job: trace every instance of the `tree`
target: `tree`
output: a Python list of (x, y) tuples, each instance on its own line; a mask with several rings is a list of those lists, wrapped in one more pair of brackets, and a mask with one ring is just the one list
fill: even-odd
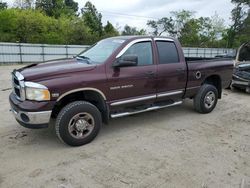
[(35, 5), (36, 9), (41, 10), (46, 13), (47, 16), (58, 18), (63, 15), (72, 16), (73, 16), (77, 15), (78, 7), (78, 3), (73, 0), (37, 0)]
[(100, 37), (103, 33), (102, 18), (101, 12), (100, 14), (92, 3), (88, 1), (85, 5), (84, 8), (81, 9), (82, 17), (84, 21), (84, 22), (90, 29), (92, 34), (96, 34)]
[(181, 32), (187, 22), (188, 22), (192, 19), (193, 19), (195, 12), (190, 11), (186, 10), (181, 10), (183, 11), (172, 11), (171, 14), (173, 18), (174, 22), (174, 26), (175, 30), (174, 32), (176, 37), (178, 37), (178, 39), (181, 35)]
[(149, 20), (147, 23), (147, 25), (151, 27), (152, 29), (153, 27), (153, 31), (152, 34), (156, 36), (160, 36), (164, 33), (166, 33), (171, 36), (173, 36), (175, 33), (174, 29), (174, 25), (172, 17), (168, 18), (166, 17), (164, 17), (162, 18), (157, 21), (153, 20)]
[(17, 22), (17, 11), (13, 9), (5, 9), (0, 11), (0, 41), (3, 42), (16, 42), (17, 40), (15, 31)]
[[(154, 20), (149, 20), (146, 24), (152, 28), (152, 34), (157, 36), (160, 35), (169, 35), (178, 38), (182, 44), (182, 45), (186, 46), (207, 47), (215, 47), (219, 46), (220, 42), (217, 42), (222, 39), (225, 34), (224, 20), (222, 19), (216, 14), (210, 18), (206, 17), (194, 18), (194, 12), (183, 10), (181, 11), (171, 12), (171, 17), (164, 17), (156, 21)], [(223, 44), (225, 44), (224, 42), (223, 40)]]
[(74, 12), (77, 12), (78, 10), (78, 3), (73, 0), (65, 0), (65, 3), (66, 7)]
[(190, 11), (183, 10), (178, 12), (177, 11), (173, 12), (171, 12), (171, 16), (168, 18), (169, 17), (164, 17), (156, 21), (152, 20), (148, 20), (147, 25), (151, 27), (153, 30), (152, 34), (156, 36), (160, 35), (165, 34), (175, 37), (180, 37), (181, 35), (181, 33), (180, 33), (184, 26), (192, 17), (194, 13)]
[(122, 30), (122, 35), (146, 35), (146, 30), (142, 29), (141, 30), (137, 30), (137, 28), (135, 27), (131, 27), (127, 25), (125, 25), (124, 28), (123, 32)]
[(36, 3), (36, 9), (39, 9), (45, 12), (45, 14), (51, 17), (53, 17), (57, 18), (61, 16), (62, 11), (64, 4), (63, 0), (37, 0)]
[(202, 17), (198, 18), (200, 26), (199, 37), (200, 35), (200, 46), (203, 47), (226, 47), (226, 44), (224, 40), (224, 37), (227, 30), (225, 26), (224, 21), (223, 19), (219, 17), (217, 13), (216, 12), (213, 16), (209, 17)]
[(199, 36), (200, 28), (200, 23), (198, 19), (191, 19), (184, 23), (184, 24), (179, 32), (179, 39), (183, 46), (196, 47), (200, 46), (200, 34)]
[(14, 5), (14, 7), (22, 9), (27, 9), (32, 8), (33, 4), (34, 4), (34, 0), (15, 0)]
[(0, 10), (7, 9), (7, 3), (5, 2), (0, 2)]
[(104, 27), (104, 38), (115, 36), (119, 35), (119, 33), (109, 21), (107, 21), (107, 23)]
[(228, 47), (236, 47), (247, 40), (247, 39), (245, 36), (249, 34), (249, 27), (250, 1), (248, 0), (232, 0), (232, 4), (233, 3), (237, 6), (232, 10), (231, 15), (232, 13), (232, 19), (233, 23), (229, 30), (228, 31)]

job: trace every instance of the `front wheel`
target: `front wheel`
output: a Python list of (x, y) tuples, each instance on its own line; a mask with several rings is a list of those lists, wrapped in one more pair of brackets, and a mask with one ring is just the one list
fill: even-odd
[(80, 146), (88, 143), (92, 141), (97, 135), (100, 129), (102, 123), (100, 111), (95, 106), (88, 102), (84, 101), (77, 101), (69, 104), (64, 107), (60, 112), (57, 117), (55, 127), (57, 136), (58, 136), (60, 140), (69, 145), (74, 146)]
[(194, 99), (194, 106), (195, 110), (201, 113), (208, 113), (212, 111), (215, 107), (217, 103), (218, 97), (218, 91), (216, 87), (212, 85), (208, 84), (203, 84), (200, 89), (196, 95)]

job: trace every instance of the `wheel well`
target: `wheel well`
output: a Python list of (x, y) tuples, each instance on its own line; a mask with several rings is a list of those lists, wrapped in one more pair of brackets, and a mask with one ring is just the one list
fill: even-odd
[(108, 122), (108, 108), (102, 95), (95, 91), (89, 90), (85, 90), (83, 91), (79, 91), (72, 93), (69, 94), (65, 96), (56, 103), (52, 111), (52, 117), (55, 118), (56, 118), (62, 108), (66, 106), (68, 104), (72, 102), (82, 100), (87, 101), (91, 103), (96, 106), (101, 113), (103, 122), (106, 123)]
[(218, 91), (218, 98), (221, 98), (222, 90), (221, 80), (220, 76), (216, 75), (213, 75), (208, 77), (204, 80), (203, 84), (208, 83), (206, 84), (210, 84), (216, 87)]

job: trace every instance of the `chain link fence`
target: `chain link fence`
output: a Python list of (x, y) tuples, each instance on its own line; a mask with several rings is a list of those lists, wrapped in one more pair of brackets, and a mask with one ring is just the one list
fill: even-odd
[[(88, 45), (57, 45), (37, 44), (15, 43), (0, 43), (0, 64), (4, 64), (25, 63), (33, 63), (42, 62), (54, 59), (65, 58), (71, 57), (78, 54), (82, 51), (89, 47)], [(192, 48), (186, 47), (182, 49), (184, 50), (185, 57), (204, 57), (209, 58), (224, 54), (235, 53), (235, 49), (219, 48)]]

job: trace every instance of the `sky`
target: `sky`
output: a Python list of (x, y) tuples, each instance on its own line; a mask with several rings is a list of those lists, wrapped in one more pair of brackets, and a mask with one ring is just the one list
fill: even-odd
[[(90, 0), (96, 7), (98, 11), (102, 14), (102, 21), (104, 25), (109, 21), (117, 28), (120, 30), (127, 24), (131, 26), (136, 27), (139, 29), (149, 29), (146, 24), (148, 19), (158, 19), (163, 17), (170, 16), (170, 11), (176, 11), (184, 9), (196, 12), (196, 17), (210, 17), (217, 13), (220, 17), (224, 19), (225, 25), (229, 25), (231, 22), (230, 18), (231, 16), (231, 11), (234, 6), (231, 2), (231, 0)], [(88, 0), (76, 0), (79, 4), (79, 8), (82, 8), (87, 1)], [(9, 5), (13, 4), (13, 0), (1, 0), (6, 2), (7, 1)]]

